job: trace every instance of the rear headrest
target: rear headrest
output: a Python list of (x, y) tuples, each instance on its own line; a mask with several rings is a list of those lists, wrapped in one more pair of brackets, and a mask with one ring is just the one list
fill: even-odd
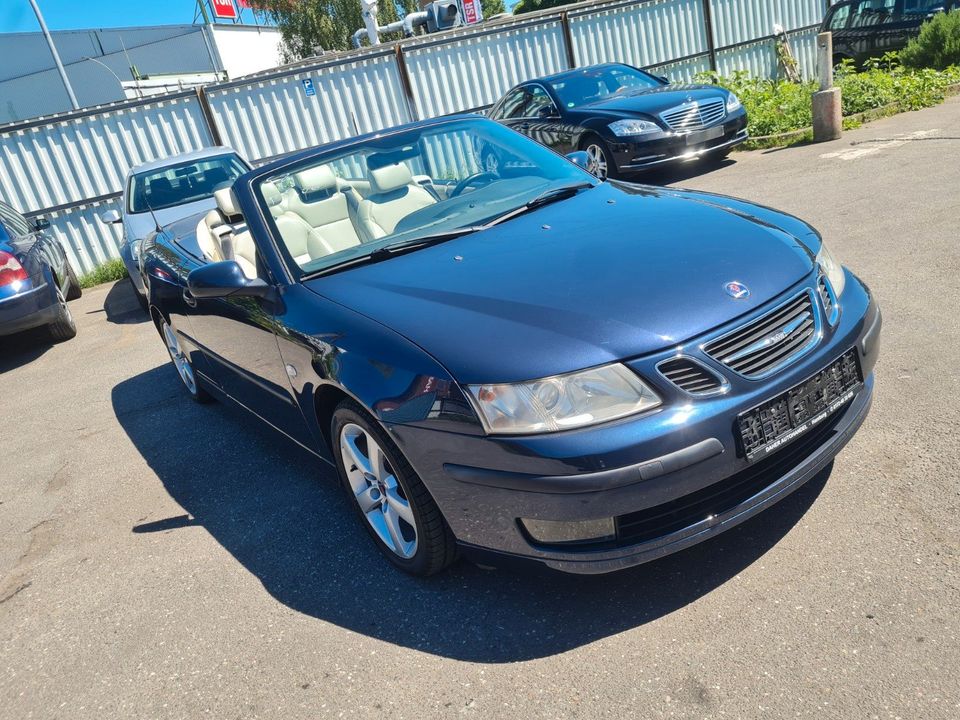
[(261, 192), (272, 214), (276, 217), (283, 214), (284, 210), (282, 206), (283, 200), (283, 196), (276, 184), (272, 182), (264, 182), (261, 186)]
[(327, 166), (322, 165), (298, 172), (293, 176), (296, 183), (304, 193), (311, 193), (331, 190), (337, 186), (337, 178), (331, 169)]
[(212, 229), (225, 224), (221, 210), (210, 210), (204, 217), (203, 222), (208, 229)]
[(218, 208), (228, 221), (242, 214), (240, 210), (235, 194), (231, 188), (223, 188), (214, 192), (214, 195)]
[(386, 193), (408, 186), (412, 180), (412, 175), (410, 170), (404, 163), (400, 162), (375, 169), (370, 171), (370, 182), (372, 191), (377, 194)]

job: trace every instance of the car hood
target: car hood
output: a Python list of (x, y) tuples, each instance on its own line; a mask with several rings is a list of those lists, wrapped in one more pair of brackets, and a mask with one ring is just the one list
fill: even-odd
[[(185, 204), (162, 209), (155, 211), (156, 221), (164, 228), (182, 219), (212, 210), (216, 207), (216, 201), (212, 197)], [(150, 212), (133, 214), (125, 214), (124, 218), (126, 227), (126, 237), (131, 241), (135, 239), (142, 240), (155, 230), (156, 225)]]
[(719, 87), (704, 85), (669, 85), (626, 95), (615, 96), (577, 108), (577, 112), (592, 115), (599, 113), (618, 115), (645, 114), (658, 114), (689, 102), (718, 98), (726, 99), (727, 93)]
[[(420, 346), (446, 367), (457, 380), (467, 383), (523, 381), (631, 358), (676, 345), (742, 315), (784, 292), (811, 271), (818, 240), (813, 230), (797, 220), (754, 205), (717, 196), (607, 182), (576, 197), (534, 210), (494, 228), (384, 261), (307, 281), (309, 289), (382, 323)], [(724, 291), (726, 282), (743, 281), (752, 292), (747, 299), (735, 300)]]

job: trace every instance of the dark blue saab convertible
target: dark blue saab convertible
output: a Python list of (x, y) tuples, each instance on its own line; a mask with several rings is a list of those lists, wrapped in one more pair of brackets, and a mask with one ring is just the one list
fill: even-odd
[[(147, 242), (144, 255), (152, 316), (186, 388), (196, 400), (227, 396), (336, 467), (360, 517), (387, 558), (410, 573), (427, 575), (450, 565), (460, 549), (494, 558), (528, 558), (571, 573), (601, 573), (648, 561), (717, 535), (782, 499), (827, 466), (863, 422), (871, 402), (882, 319), (866, 285), (837, 262), (814, 229), (794, 217), (742, 201), (703, 193), (598, 181), (576, 164), (489, 119), (457, 117), (428, 121), (317, 148), (253, 170), (216, 195), (218, 210), (172, 225)], [(474, 148), (493, 146), (505, 160), (496, 173), (484, 168)]]

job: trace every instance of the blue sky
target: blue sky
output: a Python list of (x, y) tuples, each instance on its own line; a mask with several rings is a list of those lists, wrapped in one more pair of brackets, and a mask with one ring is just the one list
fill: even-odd
[[(52, 30), (85, 28), (136, 26), (170, 24), (188, 24), (193, 21), (196, 5), (195, 0), (37, 0), (48, 26)], [(40, 29), (28, 0), (0, 0), (0, 32), (31, 32)], [(250, 10), (245, 12), (249, 19)]]

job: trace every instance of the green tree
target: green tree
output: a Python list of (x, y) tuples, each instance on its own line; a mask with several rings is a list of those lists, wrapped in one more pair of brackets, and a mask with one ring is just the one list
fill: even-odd
[[(325, 51), (350, 49), (352, 33), (364, 26), (359, 0), (254, 0), (250, 3), (258, 13), (274, 22), (281, 32), (287, 61), (292, 61), (316, 55)], [(396, 21), (404, 14), (418, 9), (418, 0), (381, 0), (378, 5), (378, 23), (384, 25)], [(383, 37), (384, 40), (396, 39), (392, 37)]]
[(919, 36), (911, 41), (901, 53), (900, 58), (905, 65), (912, 68), (932, 68), (938, 70), (944, 70), (953, 65), (960, 65), (960, 8), (948, 12), (939, 14), (922, 26)]
[(518, 15), (535, 11), (550, 9), (575, 2), (578, 0), (520, 0), (513, 8), (513, 14)]

